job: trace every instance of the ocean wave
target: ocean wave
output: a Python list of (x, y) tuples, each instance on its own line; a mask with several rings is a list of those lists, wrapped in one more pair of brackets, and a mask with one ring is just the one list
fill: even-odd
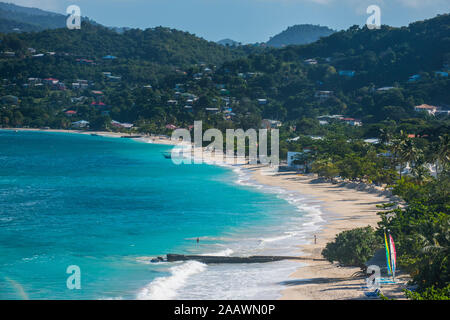
[(233, 250), (229, 248), (216, 252), (212, 253), (207, 253), (201, 255), (203, 256), (222, 256), (226, 257), (229, 256), (234, 253), (234, 250)]
[(267, 242), (274, 242), (284, 240), (290, 238), (298, 234), (295, 232), (287, 232), (283, 235), (282, 235), (274, 237), (259, 239), (260, 240), (260, 244), (263, 244)]
[[(156, 279), (139, 293), (138, 299), (275, 299), (280, 297), (280, 293), (283, 288), (282, 282), (286, 277), (303, 265), (289, 260), (275, 263), (243, 266), (233, 265), (216, 265), (206, 266), (198, 262), (193, 265), (180, 265), (170, 269), (171, 276)], [(312, 240), (314, 235), (321, 227), (324, 220), (320, 202), (315, 199), (310, 199), (298, 192), (285, 189), (281, 187), (265, 185), (253, 179), (251, 170), (245, 168), (239, 165), (219, 165), (231, 169), (235, 175), (234, 183), (243, 186), (255, 189), (263, 193), (272, 194), (286, 201), (296, 209), (291, 209), (285, 217), (285, 223), (269, 226), (263, 226), (256, 230), (243, 234), (215, 237), (200, 237), (201, 241), (218, 241), (225, 247), (214, 249), (210, 249), (204, 255), (208, 256), (253, 255), (297, 255), (299, 251), (298, 245)], [(273, 169), (266, 169), (263, 174), (269, 175), (274, 173)], [(188, 240), (197, 240), (192, 238)]]
[(189, 277), (195, 274), (203, 272), (206, 268), (205, 264), (195, 261), (189, 261), (179, 265), (169, 268), (171, 275), (167, 277), (159, 277), (154, 280), (146, 287), (141, 290), (137, 295), (137, 299), (142, 300), (167, 300), (174, 299), (177, 295), (177, 290), (183, 287)]

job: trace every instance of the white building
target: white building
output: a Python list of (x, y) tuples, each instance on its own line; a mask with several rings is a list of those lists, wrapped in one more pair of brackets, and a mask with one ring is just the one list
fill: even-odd
[(436, 106), (432, 106), (425, 104), (421, 104), (423, 105), (415, 106), (414, 109), (415, 111), (420, 112), (425, 111), (429, 114), (431, 115), (435, 115), (435, 114), (438, 109)]
[(295, 167), (294, 161), (297, 159), (297, 156), (303, 154), (303, 152), (288, 152), (287, 155), (287, 163), (289, 167)]
[(72, 123), (72, 127), (77, 128), (84, 128), (89, 127), (89, 122), (84, 120), (79, 120), (81, 121), (74, 122)]

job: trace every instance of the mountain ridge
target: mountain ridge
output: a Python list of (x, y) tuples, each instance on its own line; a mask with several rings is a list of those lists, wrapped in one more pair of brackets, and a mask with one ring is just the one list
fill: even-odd
[(278, 48), (290, 45), (299, 45), (308, 44), (314, 42), (318, 40), (322, 37), (328, 36), (332, 34), (336, 31), (329, 28), (329, 27), (317, 25), (307, 24), (299, 24), (292, 26), (288, 27), (287, 29), (272, 37), (266, 42), (267, 46), (272, 47)]

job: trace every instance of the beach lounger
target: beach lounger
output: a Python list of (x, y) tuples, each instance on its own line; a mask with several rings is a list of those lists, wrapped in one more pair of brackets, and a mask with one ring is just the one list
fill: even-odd
[(370, 292), (365, 292), (363, 293), (367, 296), (365, 297), (378, 297), (378, 295), (380, 292), (380, 290), (378, 289), (374, 290), (376, 291)]

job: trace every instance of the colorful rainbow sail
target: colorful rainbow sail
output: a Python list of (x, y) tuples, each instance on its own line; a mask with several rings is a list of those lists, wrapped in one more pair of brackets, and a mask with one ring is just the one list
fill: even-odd
[(391, 267), (393, 278), (395, 278), (396, 264), (396, 251), (394, 242), (393, 238), (390, 233), (389, 235), (389, 239), (391, 263)]
[(387, 266), (388, 274), (388, 275), (392, 275), (391, 268), (390, 253), (388, 239), (387, 241), (386, 231), (384, 234), (385, 241), (386, 255)]
[(386, 258), (387, 264), (388, 274), (393, 276), (393, 278), (395, 278), (396, 264), (396, 252), (394, 240), (390, 233), (389, 234), (389, 240), (385, 232), (384, 234), (386, 251)]

